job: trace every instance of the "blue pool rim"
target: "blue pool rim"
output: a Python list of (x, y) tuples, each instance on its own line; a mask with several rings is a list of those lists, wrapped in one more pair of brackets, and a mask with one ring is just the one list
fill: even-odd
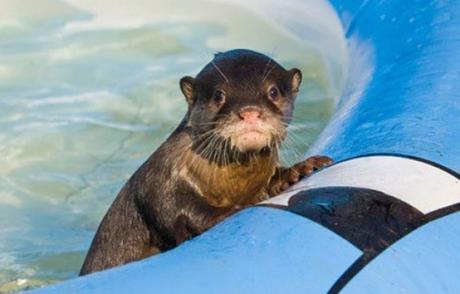
[[(166, 253), (124, 266), (36, 290), (40, 293), (329, 293), (368, 293), (369, 289), (374, 293), (454, 293), (460, 291), (460, 254), (460, 194), (454, 194), (459, 191), (460, 149), (460, 2), (453, 0), (392, 1), (388, 0), (331, 0), (332, 5), (342, 21), (350, 50), (350, 76), (347, 88), (331, 121), (310, 151), (315, 154), (327, 154), (339, 162), (329, 170), (359, 171), (355, 174), (343, 174), (344, 179), (330, 180), (331, 188), (322, 186), (313, 191), (318, 194), (334, 191), (348, 195), (383, 195), (408, 210), (405, 192), (411, 184), (431, 193), (433, 205), (439, 202), (438, 210), (416, 211), (424, 220), (392, 241), (388, 246), (363, 261), (366, 254), (357, 241), (347, 238), (348, 232), (341, 234), (306, 214), (268, 203), (242, 211), (200, 236)], [(342, 187), (339, 183), (348, 181), (357, 174), (372, 180), (378, 185), (385, 175), (392, 176), (392, 171), (385, 172), (379, 167), (393, 163), (394, 172), (401, 172), (401, 193), (390, 187), (394, 194), (384, 193), (364, 183), (358, 187)], [(315, 178), (294, 191), (292, 197), (307, 197)], [(434, 176), (447, 183), (438, 189), (432, 186), (424, 188)], [(318, 184), (333, 173), (326, 169), (315, 176)], [(414, 171), (413, 167), (420, 167), (424, 170), (419, 175), (409, 174), (405, 178), (403, 170)], [(358, 172), (367, 169), (371, 163), (374, 168), (365, 173)]]

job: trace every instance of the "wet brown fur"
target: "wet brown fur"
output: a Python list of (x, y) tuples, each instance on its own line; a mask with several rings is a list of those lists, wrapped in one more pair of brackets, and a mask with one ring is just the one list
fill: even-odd
[(195, 163), (184, 168), (183, 173), (189, 180), (199, 187), (200, 192), (212, 206), (223, 207), (234, 205), (239, 205), (243, 206), (257, 203), (267, 198), (267, 194), (266, 188), (271, 177), (274, 173), (279, 160), (274, 156), (256, 157), (250, 158), (247, 163), (243, 164), (236, 162), (231, 163), (225, 166), (220, 166), (216, 163), (211, 163), (192, 152), (188, 151), (185, 157), (187, 161)]

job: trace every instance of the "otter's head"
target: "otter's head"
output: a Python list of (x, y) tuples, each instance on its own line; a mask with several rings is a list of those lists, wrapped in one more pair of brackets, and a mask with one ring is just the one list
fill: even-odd
[(299, 69), (286, 70), (272, 59), (262, 54), (248, 50), (239, 49), (216, 54), (213, 60), (194, 78), (187, 76), (181, 79), (180, 83), (181, 89), (188, 103), (189, 107), (186, 119), (187, 126), (191, 128), (195, 148), (202, 151), (211, 145), (212, 149), (235, 152), (242, 154), (251, 153), (266, 152), (277, 148), (286, 135), (286, 127), (292, 117), (295, 98), (298, 92), (302, 77)]

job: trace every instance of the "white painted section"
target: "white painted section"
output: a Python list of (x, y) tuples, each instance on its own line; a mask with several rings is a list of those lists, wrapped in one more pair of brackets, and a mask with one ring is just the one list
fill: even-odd
[(460, 180), (443, 170), (426, 163), (413, 159), (387, 155), (377, 155), (358, 158), (336, 164), (316, 173), (294, 186), (284, 193), (263, 203), (287, 205), (289, 198), (301, 190), (332, 186), (365, 188), (379, 191), (399, 199), (413, 206), (425, 214), (460, 202)]

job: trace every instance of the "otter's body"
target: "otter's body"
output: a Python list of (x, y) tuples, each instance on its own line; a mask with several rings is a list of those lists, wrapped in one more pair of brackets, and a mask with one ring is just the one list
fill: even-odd
[(188, 77), (181, 79), (181, 88), (189, 104), (189, 110), (180, 125), (135, 173), (122, 189), (102, 221), (81, 270), (81, 274), (91, 273), (143, 258), (172, 248), (206, 230), (243, 207), (254, 204), (279, 192), (322, 165), (331, 162), (326, 157), (315, 157), (289, 168), (279, 167), (278, 147), (285, 135), (285, 128), (292, 115), (294, 101), (301, 77), (297, 68), (288, 72), (267, 56), (248, 50), (235, 50), (216, 55), (215, 59), (202, 70), (195, 79)]

